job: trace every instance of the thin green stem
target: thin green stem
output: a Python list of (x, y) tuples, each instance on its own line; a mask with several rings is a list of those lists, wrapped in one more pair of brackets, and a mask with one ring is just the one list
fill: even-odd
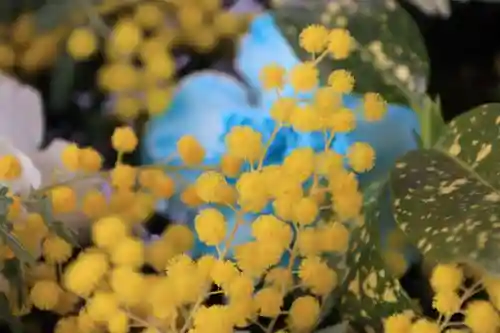
[[(297, 257), (299, 253), (298, 252), (298, 248), (297, 243), (299, 242), (295, 242), (292, 248), (290, 258), (289, 265), (288, 263), (287, 269), (290, 274), (292, 274), (294, 264)], [(264, 332), (267, 333), (271, 333), (278, 320), (279, 316), (276, 316), (271, 322), (267, 328), (268, 329)], [(295, 230), (297, 235), (296, 234), (297, 238), (300, 231), (300, 229), (296, 224), (292, 224)], [(293, 289), (296, 286), (292, 286), (292, 291)]]
[(265, 146), (261, 157), (258, 164), (257, 170), (261, 170), (266, 156), (269, 149), (276, 137), (281, 127), (280, 125), (275, 125), (275, 126), (271, 135)]
[[(226, 240), (224, 244), (224, 248), (223, 248), (219, 257), (219, 260), (224, 260), (225, 256), (226, 256), (229, 249), (239, 227), (243, 222), (243, 215), (241, 211), (232, 206), (229, 207), (236, 212), (236, 222), (230, 234)], [(179, 332), (182, 333), (186, 333), (188, 330), (194, 315), (201, 306), (202, 306), (203, 302), (210, 293), (211, 282), (193, 306), (183, 326)]]

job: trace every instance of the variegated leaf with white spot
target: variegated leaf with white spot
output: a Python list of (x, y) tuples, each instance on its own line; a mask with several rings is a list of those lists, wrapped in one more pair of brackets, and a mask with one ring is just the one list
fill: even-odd
[(500, 104), (489, 104), (474, 109), (452, 121), (447, 127), (437, 145), (429, 150), (420, 150), (411, 152), (399, 160), (391, 174), (391, 184), (395, 217), (399, 226), (428, 258), (441, 261), (472, 260), (494, 272), (500, 272)]
[[(373, 203), (366, 208), (364, 223), (353, 232), (347, 259), (347, 266), (350, 270), (343, 289), (339, 307), (342, 317), (350, 322), (352, 327), (358, 332), (369, 332), (380, 331), (383, 319), (395, 313), (410, 310), (416, 312), (412, 301), (402, 288), (397, 278), (386, 269), (385, 264), (380, 252), (380, 241), (378, 227), (380, 216), (379, 204)], [(385, 195), (385, 191), (381, 191), (381, 195)]]
[(356, 91), (360, 93), (373, 92), (381, 93), (389, 102), (409, 105), (419, 99), (424, 93), (429, 71), (429, 62), (423, 39), (416, 24), (407, 12), (394, 0), (376, 0), (364, 1), (342, 0), (310, 0), (306, 1), (288, 0), (276, 0), (274, 16), (283, 34), (302, 60), (310, 60), (311, 56), (301, 49), (299, 45), (299, 35), (302, 29), (312, 24), (322, 24), (330, 28), (339, 27), (347, 27), (357, 42), (357, 50), (346, 60), (338, 61), (327, 58), (320, 63), (321, 77), (323, 84), (332, 70), (341, 68), (352, 71), (356, 80)]

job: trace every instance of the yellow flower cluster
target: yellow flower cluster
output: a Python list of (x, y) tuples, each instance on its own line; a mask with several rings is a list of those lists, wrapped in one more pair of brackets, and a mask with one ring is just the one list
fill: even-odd
[[(350, 132), (357, 126), (355, 112), (342, 106), (342, 94), (351, 92), (355, 78), (346, 70), (337, 70), (330, 75), (328, 86), (319, 88), (317, 64), (329, 53), (336, 59), (346, 58), (351, 48), (350, 34), (344, 30), (329, 31), (315, 25), (301, 33), (301, 42), (306, 50), (321, 54), (287, 72), (277, 64), (271, 64), (262, 70), (261, 79), (264, 87), (280, 92), (285, 84), (291, 85), (297, 93), (314, 90), (314, 98), (306, 104), (295, 97), (279, 97), (269, 111), (277, 126), (268, 142), (264, 142), (262, 134), (247, 126), (234, 126), (225, 137), (226, 153), (217, 166), (204, 166), (205, 150), (194, 134), (179, 138), (176, 155), (187, 167), (203, 170), (194, 183), (182, 187), (181, 200), (190, 207), (204, 206), (198, 211), (194, 223), (197, 239), (217, 249), (217, 256), (205, 255), (195, 261), (187, 255), (193, 244), (195, 236), (185, 225), (172, 225), (158, 239), (145, 244), (137, 235), (137, 230), (152, 212), (157, 202), (171, 197), (176, 191), (177, 185), (169, 171), (180, 171), (170, 165), (136, 167), (123, 162), (123, 155), (134, 151), (139, 142), (131, 127), (117, 127), (111, 138), (112, 147), (118, 152), (117, 162), (110, 171), (101, 171), (102, 159), (94, 150), (71, 145), (60, 156), (64, 166), (78, 177), (102, 176), (109, 180), (112, 193), (104, 194), (101, 189), (90, 189), (80, 201), (71, 183), (53, 186), (46, 190), (55, 213), (82, 212), (91, 222), (92, 246), (83, 250), (68, 264), (72, 251), (70, 245), (47, 229), (42, 216), (30, 214), (15, 232), (43, 235), (40, 240), (44, 263), (28, 269), (29, 306), (66, 315), (56, 326), (56, 333), (102, 332), (125, 333), (132, 327), (141, 327), (145, 332), (224, 333), (256, 322), (259, 316), (270, 318), (267, 332), (273, 332), (279, 316), (287, 316), (287, 329), (293, 332), (310, 332), (319, 320), (321, 305), (343, 279), (341, 271), (331, 267), (324, 258), (326, 254), (345, 254), (348, 248), (351, 221), (361, 216), (363, 201), (356, 174), (372, 170), (375, 162), (375, 150), (364, 142), (353, 143), (345, 156), (330, 150), (335, 134)], [(301, 132), (324, 132), (324, 148), (320, 152), (306, 147), (294, 149), (279, 165), (264, 165), (265, 157), (272, 142), (281, 129), (287, 125)], [(143, 45), (142, 32), (146, 25), (145, 13), (118, 22), (109, 41), (114, 54), (131, 56)], [(366, 121), (377, 121), (386, 111), (385, 102), (377, 94), (366, 94), (363, 105)], [(121, 88), (113, 90), (124, 92), (133, 87), (126, 77), (138, 72), (120, 58), (115, 58), (115, 77)], [(192, 12), (181, 12), (195, 8), (175, 2), (179, 12), (179, 21), (187, 27), (198, 22)], [(250, 224), (253, 240), (242, 244), (232, 244), (237, 231), (245, 222)], [(215, 292), (210, 289), (214, 283), (227, 300), (224, 304), (208, 306), (204, 301)], [(15, 163), (6, 158), (4, 176), (16, 175)], [(301, 288), (301, 296), (295, 298), (290, 307), (286, 307), (284, 297)], [(160, 61), (152, 67), (163, 66), (168, 53), (163, 51), (148, 58)], [(233, 210), (236, 221), (229, 221), (221, 208)], [(203, 10), (213, 9), (217, 1), (203, 0)], [(146, 264), (154, 269), (154, 274), (144, 274), (141, 269)], [(282, 265), (283, 255), (290, 255), (289, 265)], [(84, 300), (84, 307), (78, 307), (78, 300)], [(249, 212), (256, 217), (249, 221)], [(62, 263), (67, 263), (62, 273)], [(263, 213), (270, 206), (272, 211)]]
[[(479, 277), (471, 286), (464, 286), (466, 275), (463, 268), (456, 264), (438, 264), (432, 271), (430, 282), (434, 292), (433, 308), (437, 310), (440, 315), (437, 321), (425, 318), (416, 318), (412, 312), (406, 312), (393, 315), (384, 321), (384, 333), (440, 333), (445, 332), (460, 333), (464, 332), (481, 333), (495, 333), (500, 329), (500, 317), (498, 313), (498, 297), (500, 293), (500, 279), (486, 276)], [(484, 289), (488, 292), (489, 300), (470, 299)], [(458, 313), (463, 314), (463, 321), (452, 321), (452, 317)]]
[(120, 17), (115, 23), (110, 32), (104, 32), (104, 36), (97, 36), (97, 27), (83, 26), (74, 29), (68, 37), (67, 48), (70, 55), (77, 60), (84, 60), (94, 55), (99, 49), (100, 37), (104, 37), (105, 45), (105, 54), (108, 61), (99, 71), (99, 86), (108, 93), (117, 93), (117, 100), (115, 104), (115, 111), (121, 118), (132, 119), (138, 116), (143, 109), (153, 116), (164, 111), (171, 98), (176, 65), (172, 52), (175, 47), (187, 45), (199, 52), (208, 52), (215, 48), (219, 42), (235, 39), (245, 31), (248, 24), (248, 15), (230, 12), (223, 9), (221, 0), (186, 1), (167, 1), (163, 3), (152, 1), (138, 1), (133, 6), (133, 14)]

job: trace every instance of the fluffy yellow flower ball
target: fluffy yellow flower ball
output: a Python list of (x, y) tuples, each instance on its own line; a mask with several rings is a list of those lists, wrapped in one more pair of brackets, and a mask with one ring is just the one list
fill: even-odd
[(198, 165), (202, 163), (205, 155), (205, 150), (198, 140), (193, 136), (189, 135), (185, 135), (178, 140), (177, 145), (177, 150), (183, 162), (188, 166), (193, 166)]
[(218, 210), (214, 208), (207, 208), (202, 210), (201, 210), (195, 218), (195, 228), (199, 238), (201, 241), (210, 246), (214, 246), (218, 245), (225, 239), (226, 235), (226, 223), (224, 215)]
[(354, 42), (352, 37), (349, 31), (345, 29), (340, 28), (336, 28), (331, 30), (328, 39), (329, 39), (327, 47), (329, 52), (335, 60), (340, 60), (345, 59), (348, 57), (354, 46)]
[(137, 88), (139, 84), (139, 75), (138, 71), (135, 67), (128, 63), (124, 62), (115, 62), (101, 67), (98, 74), (99, 75), (98, 80), (100, 87), (108, 91), (120, 93), (121, 92), (125, 93), (133, 90)]
[(252, 162), (257, 161), (262, 155), (264, 147), (261, 133), (248, 126), (234, 126), (225, 137), (225, 143), (229, 154), (238, 158)]
[(33, 287), (30, 292), (29, 297), (33, 305), (42, 310), (50, 310), (54, 308), (57, 304), (62, 291), (60, 287), (55, 281), (47, 280), (43, 280), (35, 283)]
[(336, 272), (329, 268), (326, 262), (325, 262), (319, 257), (314, 256), (305, 258), (302, 260), (299, 268), (299, 276), (304, 286), (308, 287), (313, 294), (320, 296), (328, 295), (338, 284), (338, 276)]
[(143, 28), (147, 29), (151, 29), (159, 27), (165, 24), (165, 15), (161, 8), (158, 4), (154, 3), (139, 3), (136, 8), (134, 14), (134, 20), (136, 24)]
[(145, 251), (143, 242), (137, 239), (126, 237), (119, 242), (112, 248), (110, 252), (111, 258), (111, 262), (116, 265), (121, 266), (126, 266), (134, 268), (140, 268), (144, 262), (144, 257)]
[(136, 135), (134, 130), (129, 126), (122, 126), (124, 127), (119, 127), (114, 130), (111, 140), (112, 140), (112, 145), (115, 150), (122, 153), (128, 153), (133, 152), (136, 148), (138, 143), (138, 139)]
[(304, 63), (300, 63), (293, 67), (289, 72), (288, 77), (290, 84), (296, 92), (308, 92), (312, 90), (318, 86), (319, 82), (319, 71), (313, 62), (305, 62)]
[(180, 224), (176, 224), (168, 227), (161, 236), (164, 241), (174, 246), (177, 251), (181, 253), (189, 251), (192, 247), (194, 243), (194, 237), (193, 233), (189, 227), (185, 225)]
[(227, 306), (217, 305), (213, 305), (208, 307), (204, 306), (199, 309), (194, 315), (193, 321), (195, 330), (200, 330), (206, 333), (230, 333), (234, 331), (234, 323), (231, 319), (230, 313), (228, 310)]
[(227, 183), (225, 177), (220, 173), (213, 171), (208, 171), (201, 174), (197, 179), (195, 183), (195, 187), (198, 197), (202, 200), (207, 203), (217, 203), (221, 204), (228, 203), (226, 194), (227, 194), (230, 187)]
[(98, 45), (98, 40), (94, 32), (91, 28), (83, 27), (74, 29), (70, 35), (67, 42), (67, 49), (69, 54), (76, 60), (83, 60), (87, 59), (96, 52)]
[(243, 165), (244, 161), (240, 158), (227, 154), (226, 154), (222, 156), (220, 164), (221, 170), (224, 175), (230, 178), (236, 178), (239, 174)]
[(299, 44), (306, 52), (311, 53), (317, 53), (322, 52), (325, 48), (328, 41), (329, 32), (327, 28), (321, 25), (311, 25), (302, 30), (299, 36)]
[(466, 306), (464, 324), (470, 328), (473, 333), (493, 333), (497, 332), (500, 327), (500, 317), (495, 309), (490, 302), (486, 301), (479, 300), (477, 301), (473, 301)]
[(108, 318), (107, 323), (107, 327), (109, 332), (112, 333), (125, 333), (129, 332), (129, 318), (126, 312), (122, 311), (118, 311)]
[(175, 182), (173, 178), (166, 174), (162, 174), (161, 176), (157, 178), (155, 183), (154, 184), (150, 189), (151, 189), (152, 193), (156, 198), (167, 199), (171, 197), (175, 192), (175, 188), (176, 186)]
[(86, 309), (89, 316), (95, 321), (105, 321), (119, 310), (119, 303), (116, 295), (110, 292), (104, 291), (98, 291), (86, 302)]
[(88, 147), (89, 148), (84, 148), (79, 151), (80, 168), (85, 172), (95, 172), (99, 171), (102, 167), (103, 161), (103, 157), (95, 149)]
[(297, 106), (297, 100), (293, 98), (287, 97), (283, 97), (277, 99), (272, 105), (270, 111), (270, 115), (272, 119), (279, 123), (284, 124), (289, 124), (291, 116), (294, 110)]
[(261, 172), (255, 171), (242, 173), (238, 179), (236, 185), (236, 189), (238, 193), (238, 202), (242, 210), (249, 212), (260, 213), (265, 207), (269, 200), (268, 192), (265, 186), (265, 177)]
[(355, 172), (360, 173), (366, 172), (371, 170), (375, 165), (375, 151), (368, 143), (360, 142), (356, 142), (348, 148), (347, 155), (348, 161), (351, 167)]
[(328, 84), (334, 91), (338, 93), (345, 94), (351, 93), (354, 88), (355, 80), (351, 72), (343, 69), (339, 69), (331, 72), (327, 80)]
[(141, 29), (139, 27), (133, 20), (127, 19), (122, 19), (115, 25), (110, 37), (111, 47), (119, 54), (126, 55), (130, 54), (136, 50), (143, 38)]
[(290, 175), (293, 175), (298, 181), (303, 182), (309, 179), (312, 175), (314, 171), (315, 161), (315, 155), (314, 150), (308, 147), (294, 149), (286, 158), (283, 163), (283, 171)]
[(272, 215), (261, 215), (255, 219), (252, 223), (252, 236), (254, 236), (257, 241), (264, 243), (273, 243), (277, 246), (284, 250), (290, 246), (292, 239), (292, 230), (290, 225)]
[(293, 209), (293, 220), (301, 225), (310, 225), (315, 221), (318, 216), (319, 212), (319, 207), (317, 201), (310, 197), (303, 197), (297, 202)]
[(92, 238), (94, 243), (99, 247), (109, 249), (117, 245), (121, 241), (125, 239), (129, 234), (129, 230), (126, 224), (122, 220), (117, 217), (106, 217), (98, 220), (92, 227)]
[(120, 190), (129, 190), (135, 185), (136, 181), (137, 173), (138, 173), (136, 168), (129, 165), (123, 164), (118, 164), (110, 171), (111, 184), (115, 189)]
[(21, 175), (22, 171), (22, 167), (20, 162), (16, 156), (12, 155), (5, 155), (0, 157), (0, 180), (9, 181), (18, 179)]
[(196, 188), (194, 185), (190, 185), (185, 188), (181, 194), (181, 201), (189, 207), (193, 207), (192, 208), (200, 206), (203, 202), (203, 200), (199, 197), (197, 193)]
[(129, 306), (135, 306), (139, 304), (144, 296), (144, 288), (146, 288), (146, 281), (140, 273), (129, 267), (122, 266), (112, 270), (109, 278), (111, 288), (116, 294), (119, 301)]
[(331, 115), (330, 120), (331, 124), (331, 128), (334, 132), (343, 133), (347, 133), (353, 131), (356, 127), (357, 122), (356, 120), (356, 116), (353, 111), (347, 108), (341, 108), (340, 110)]
[(323, 129), (323, 123), (321, 118), (315, 111), (313, 106), (305, 104), (295, 107), (290, 116), (290, 123), (295, 131), (302, 132), (308, 132), (319, 131)]
[(61, 238), (56, 235), (51, 235), (43, 241), (42, 252), (45, 259), (48, 263), (59, 263), (57, 264), (63, 263), (71, 257), (72, 253), (72, 249), (71, 245)]
[(380, 121), (384, 117), (387, 112), (387, 104), (385, 100), (377, 93), (366, 93), (363, 98), (364, 116), (365, 119), (370, 122)]
[(441, 291), (434, 294), (433, 304), (433, 308), (437, 310), (441, 314), (448, 316), (450, 316), (459, 311), (461, 306), (461, 300), (458, 294), (454, 291)]
[(210, 272), (210, 276), (215, 284), (221, 287), (225, 287), (235, 278), (240, 274), (238, 270), (233, 262), (228, 260), (221, 260), (219, 259), (214, 262), (211, 268)]
[(294, 301), (290, 309), (288, 318), (290, 327), (295, 330), (300, 331), (306, 331), (311, 329), (316, 323), (319, 317), (320, 313), (320, 306), (316, 298), (309, 296), (301, 296)]
[(410, 331), (412, 324), (412, 317), (407, 313), (399, 313), (390, 316), (383, 321), (384, 333), (406, 333)]
[(278, 89), (278, 90), (283, 88), (285, 81), (285, 76), (286, 72), (284, 68), (278, 64), (273, 63), (268, 65), (264, 66), (260, 72), (259, 77), (264, 89), (267, 90)]
[(52, 209), (55, 214), (61, 214), (73, 212), (77, 207), (77, 196), (74, 189), (68, 186), (58, 186), (54, 188), (49, 193), (52, 205)]
[(109, 267), (109, 263), (106, 254), (96, 251), (87, 251), (80, 254), (75, 261), (70, 264), (64, 272), (63, 283), (67, 290), (68, 290), (79, 296), (86, 297), (94, 290), (108, 271)]
[(171, 100), (173, 95), (172, 88), (164, 88), (155, 87), (149, 88), (146, 92), (146, 106), (148, 114), (152, 116), (158, 115), (164, 112), (168, 106)]
[(313, 97), (313, 104), (315, 109), (322, 117), (326, 117), (333, 112), (337, 111), (342, 106), (342, 102), (341, 95), (337, 92), (331, 87), (327, 86), (328, 87), (320, 87), (315, 93)]
[(80, 167), (80, 148), (75, 144), (68, 144), (64, 149), (61, 154), (61, 160), (65, 168), (66, 168), (70, 171), (77, 171)]
[(108, 206), (106, 197), (103, 193), (98, 190), (94, 189), (87, 192), (83, 198), (82, 209), (83, 213), (88, 217), (92, 219), (101, 217), (106, 211)]
[(267, 287), (262, 289), (257, 292), (254, 298), (254, 302), (261, 316), (273, 318), (277, 317), (281, 312), (281, 308), (283, 305), (283, 293), (277, 289), (271, 287)]
[(463, 271), (455, 264), (438, 264), (433, 270), (431, 276), (430, 282), (432, 287), (436, 292), (443, 291), (453, 291), (458, 290), (461, 286), (464, 279)]
[(333, 201), (333, 208), (335, 212), (340, 220), (348, 220), (354, 218), (360, 214), (363, 203), (363, 195), (358, 191), (345, 192), (346, 193), (334, 196)]

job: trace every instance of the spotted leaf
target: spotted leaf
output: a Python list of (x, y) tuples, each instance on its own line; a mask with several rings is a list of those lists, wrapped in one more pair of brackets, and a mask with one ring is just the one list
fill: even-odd
[[(380, 331), (383, 319), (395, 313), (410, 310), (416, 312), (413, 302), (402, 288), (397, 278), (385, 268), (385, 263), (380, 252), (380, 238), (378, 227), (380, 216), (380, 205), (373, 201), (366, 209), (364, 223), (353, 232), (348, 253), (346, 266), (350, 268), (347, 278), (344, 283), (339, 308), (344, 319), (349, 321), (357, 332), (369, 332)], [(386, 191), (382, 190), (379, 195), (384, 195)]]
[(492, 271), (499, 272), (500, 264), (500, 181), (500, 154), (498, 154), (500, 143), (500, 104), (489, 104), (474, 109), (452, 121), (445, 129), (438, 143), (432, 149), (412, 151), (399, 160), (391, 174), (391, 184), (395, 217), (399, 226), (427, 258), (440, 261), (472, 260)]
[(329, 0), (311, 0), (307, 1), (287, 0), (279, 0), (274, 16), (283, 33), (298, 55), (304, 60), (310, 60), (311, 56), (303, 51), (299, 45), (299, 35), (302, 29), (311, 24), (322, 24), (330, 28), (337, 27), (347, 27), (358, 44), (357, 50), (345, 61), (326, 59), (320, 63), (323, 84), (332, 70), (342, 68), (352, 71), (356, 79), (356, 90), (360, 93), (375, 91), (383, 94), (385, 98), (391, 102), (409, 105), (424, 92), (429, 70), (428, 56), (421, 36), (417, 26), (407, 12), (394, 0), (349, 1)]

